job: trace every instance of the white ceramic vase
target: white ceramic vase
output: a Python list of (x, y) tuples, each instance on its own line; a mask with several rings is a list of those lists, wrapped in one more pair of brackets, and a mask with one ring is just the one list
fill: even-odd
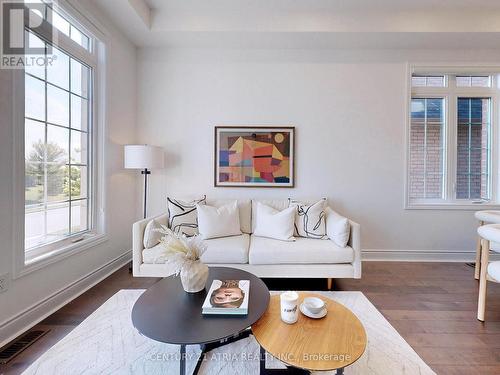
[(185, 264), (180, 273), (181, 282), (183, 287), (186, 292), (190, 293), (194, 293), (199, 292), (205, 288), (209, 273), (208, 266), (199, 260)]

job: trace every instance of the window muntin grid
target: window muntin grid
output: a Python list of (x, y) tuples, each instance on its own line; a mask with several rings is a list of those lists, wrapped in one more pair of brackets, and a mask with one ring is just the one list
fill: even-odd
[(412, 75), (411, 79), (411, 83), (413, 87), (445, 87), (446, 85), (446, 80), (444, 75)]

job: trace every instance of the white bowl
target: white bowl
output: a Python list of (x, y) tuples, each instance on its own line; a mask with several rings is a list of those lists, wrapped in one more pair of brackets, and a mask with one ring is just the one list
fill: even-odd
[(304, 299), (303, 303), (306, 308), (311, 312), (315, 314), (319, 313), (323, 310), (325, 306), (325, 302), (321, 299), (316, 297), (308, 297)]

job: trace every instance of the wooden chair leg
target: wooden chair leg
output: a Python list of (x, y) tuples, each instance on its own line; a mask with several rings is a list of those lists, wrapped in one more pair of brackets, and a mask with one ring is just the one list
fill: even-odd
[(485, 310), (487, 291), (487, 269), (489, 257), (489, 251), (490, 243), (486, 240), (481, 240), (481, 259), (480, 282), (479, 291), (478, 306), (478, 310), (477, 319), (484, 322), (485, 318)]
[(327, 281), (327, 288), (328, 290), (332, 290), (333, 286), (333, 280), (332, 278), (328, 278)]
[[(476, 280), (479, 280), (480, 275), (481, 261), (481, 237), (478, 236), (477, 241), (476, 251), (475, 266), (475, 271), (474, 276)], [(481, 226), (485, 223), (482, 221), (481, 221), (479, 222), (479, 226)]]

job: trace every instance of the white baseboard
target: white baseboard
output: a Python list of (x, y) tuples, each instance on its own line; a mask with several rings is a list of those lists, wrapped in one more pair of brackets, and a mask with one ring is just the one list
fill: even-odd
[(119, 256), (54, 293), (0, 324), (0, 337), (4, 338), (0, 343), (0, 348), (47, 317), (107, 277), (126, 264), (131, 261), (132, 251), (129, 250)]
[[(406, 250), (384, 249), (364, 249), (362, 252), (362, 261), (399, 261), (422, 262), (475, 262), (475, 251), (461, 251), (439, 250)], [(500, 254), (492, 253), (490, 257), (491, 260), (500, 260)]]

